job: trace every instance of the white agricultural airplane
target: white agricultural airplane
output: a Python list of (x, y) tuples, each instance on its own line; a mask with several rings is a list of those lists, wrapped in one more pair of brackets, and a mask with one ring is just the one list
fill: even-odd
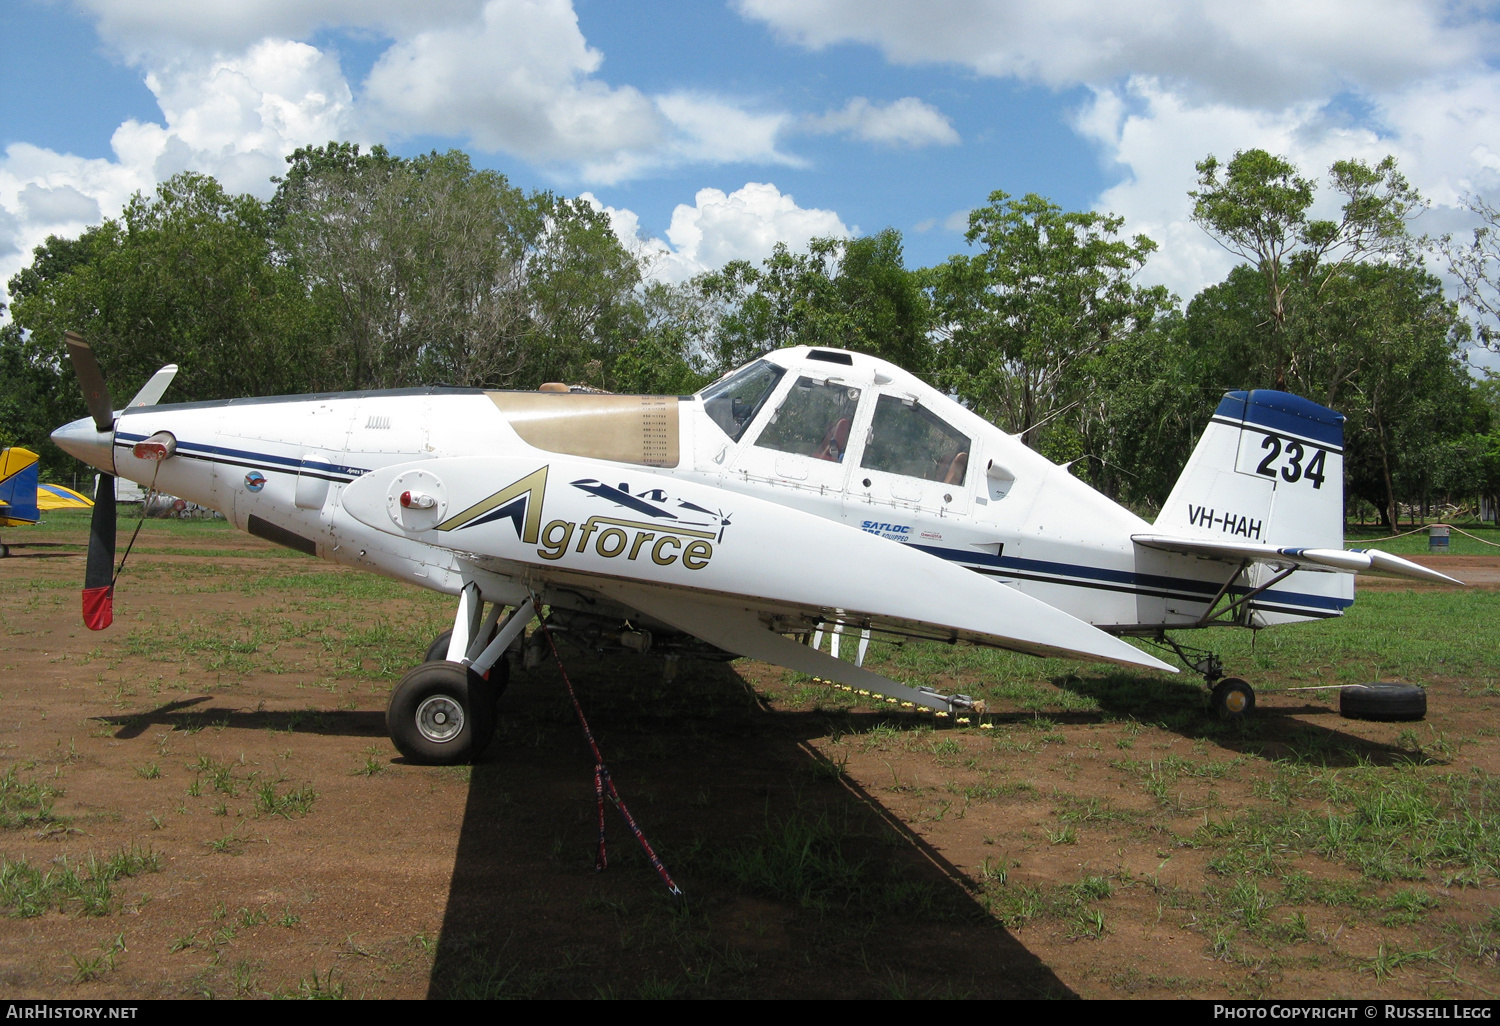
[[(1398, 556), (1342, 548), (1342, 415), (1292, 395), (1266, 391), (1227, 393), (1155, 524), (1148, 523), (908, 373), (868, 355), (805, 346), (773, 352), (689, 397), (590, 394), (550, 385), (535, 393), (445, 387), (156, 405), (175, 367), (162, 370), (124, 411), (114, 411), (91, 350), (71, 333), (68, 344), (92, 414), (55, 431), (53, 441), (91, 466), (216, 509), (248, 533), (316, 556), (458, 596), (454, 628), (394, 689), (387, 714), (392, 741), (410, 759), (450, 764), (475, 758), (489, 742), (511, 650), (540, 606), (550, 606), (549, 625), (600, 648), (752, 657), (948, 714), (980, 705), (967, 697), (905, 686), (787, 636), (846, 630), (981, 645), (1177, 672), (1121, 638), (1136, 635), (1166, 643), (1209, 682), (1220, 714), (1239, 715), (1253, 707), (1253, 690), (1208, 656), (1194, 660), (1164, 632), (1225, 624), (1258, 627), (1339, 615), (1353, 600), (1353, 574), (1366, 569), (1459, 583)], [(108, 625), (114, 534), (113, 502), (97, 504), (84, 616), (95, 629)]]

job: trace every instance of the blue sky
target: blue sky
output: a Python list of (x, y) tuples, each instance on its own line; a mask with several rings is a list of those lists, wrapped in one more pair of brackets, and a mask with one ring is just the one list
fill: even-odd
[(1291, 158), (1311, 174), (1346, 156), (1377, 160), (1390, 152), (1433, 204), (1417, 229), (1435, 233), (1464, 227), (1463, 195), (1500, 196), (1500, 74), (1495, 5), (1391, 0), (1244, 3), (939, 0), (676, 0), (631, 4), (604, 0), (189, 0), (12, 0), (1, 7), (0, 281), (16, 271), (47, 233), (75, 234), (179, 169), (202, 170), (263, 197), (291, 148), (335, 138), (385, 144), (402, 154), (459, 146), (520, 185), (594, 197), (653, 260), (654, 274), (676, 280), (736, 257), (760, 259), (778, 239), (795, 247), (818, 235), (901, 229), (910, 266), (933, 264), (962, 249), (965, 213), (997, 190), (1041, 193), (1066, 208), (1114, 211), (1162, 247), (1143, 274), (1187, 297), (1227, 272), (1232, 260), (1188, 220), (1194, 161), (1258, 145)]

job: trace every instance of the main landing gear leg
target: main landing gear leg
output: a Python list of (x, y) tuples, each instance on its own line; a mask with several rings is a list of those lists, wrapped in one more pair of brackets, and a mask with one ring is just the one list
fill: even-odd
[(472, 761), (482, 754), (493, 737), (497, 719), (496, 701), (508, 682), (508, 665), (502, 657), (530, 620), (534, 609), (529, 599), (500, 622), (502, 606), (492, 604), (486, 616), (478, 587), (470, 583), (461, 594), (453, 628), (447, 640), (445, 658), (436, 662), (443, 638), (433, 644), (424, 663), (408, 672), (393, 690), (387, 712), (388, 733), (399, 751), (414, 762), (447, 765)]
[(1158, 642), (1171, 648), (1188, 668), (1203, 676), (1206, 686), (1210, 689), (1209, 705), (1219, 718), (1227, 720), (1240, 720), (1251, 712), (1255, 704), (1254, 690), (1245, 679), (1225, 675), (1222, 662), (1214, 652), (1182, 645), (1163, 632), (1158, 635)]

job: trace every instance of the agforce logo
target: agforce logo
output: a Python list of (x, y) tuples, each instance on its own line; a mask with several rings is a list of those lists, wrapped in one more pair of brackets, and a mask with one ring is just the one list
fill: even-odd
[(571, 482), (572, 487), (632, 512), (653, 518), (651, 522), (608, 515), (593, 515), (582, 523), (557, 518), (542, 526), (542, 510), (549, 467), (542, 467), (438, 525), (438, 531), (451, 531), (505, 519), (511, 520), (522, 543), (538, 545), (537, 554), (550, 562), (562, 560), (570, 550), (581, 555), (592, 545), (596, 554), (607, 559), (623, 556), (630, 562), (647, 555), (656, 565), (667, 566), (677, 562), (691, 571), (706, 568), (713, 555), (713, 543), (721, 539), (729, 518), (686, 501), (677, 501), (677, 509), (694, 518), (689, 520), (666, 508), (667, 494), (659, 487), (650, 488), (635, 496), (624, 482), (616, 488), (589, 478)]

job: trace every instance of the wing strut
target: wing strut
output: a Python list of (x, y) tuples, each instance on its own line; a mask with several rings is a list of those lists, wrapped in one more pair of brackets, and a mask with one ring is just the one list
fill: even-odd
[(617, 582), (598, 582), (596, 590), (724, 650), (843, 684), (860, 694), (878, 695), (948, 714), (962, 709), (983, 713), (983, 703), (965, 695), (944, 695), (930, 688), (907, 686), (769, 630), (754, 611), (729, 605), (709, 605), (697, 597)]
[(1295, 565), (1279, 572), (1268, 582), (1232, 599), (1223, 610), (1215, 611), (1215, 607), (1250, 565), (1250, 561), (1245, 559), (1227, 581), (1209, 604), (1205, 612), (1194, 626), (1203, 627), (1215, 619), (1222, 618), (1232, 623), (1239, 610), (1248, 609), (1248, 603), (1259, 595), (1286, 579), (1301, 568)]

